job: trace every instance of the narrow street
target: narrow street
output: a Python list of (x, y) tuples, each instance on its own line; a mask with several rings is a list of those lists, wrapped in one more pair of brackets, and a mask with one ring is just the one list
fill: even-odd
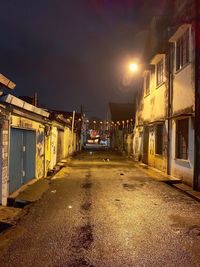
[(103, 266), (107, 267), (136, 266), (200, 266), (200, 255), (199, 251), (200, 245), (200, 204), (188, 196), (168, 185), (158, 181), (147, 175), (142, 169), (135, 166), (133, 162), (108, 152), (87, 152), (78, 155), (71, 161), (70, 165), (63, 168), (51, 180), (50, 187), (40, 200), (24, 208), (26, 214), (20, 219), (17, 225), (0, 234), (0, 266), (13, 266), (17, 267), (30, 266)]

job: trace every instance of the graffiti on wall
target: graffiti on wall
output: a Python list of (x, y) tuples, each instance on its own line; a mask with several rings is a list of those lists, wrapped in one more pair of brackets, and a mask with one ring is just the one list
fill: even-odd
[(37, 177), (39, 178), (43, 177), (44, 173), (44, 131), (43, 129), (39, 129), (37, 132), (36, 145), (36, 169)]

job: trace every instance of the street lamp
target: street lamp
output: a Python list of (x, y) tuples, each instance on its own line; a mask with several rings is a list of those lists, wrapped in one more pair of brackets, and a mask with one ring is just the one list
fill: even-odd
[(134, 62), (133, 62), (129, 64), (129, 71), (132, 73), (134, 73), (138, 71), (138, 64)]

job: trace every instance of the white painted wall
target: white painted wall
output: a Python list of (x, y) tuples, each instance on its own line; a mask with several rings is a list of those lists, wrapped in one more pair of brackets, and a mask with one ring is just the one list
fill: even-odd
[(195, 102), (194, 95), (194, 79), (193, 75), (192, 64), (190, 63), (182, 69), (176, 73), (174, 74), (173, 89), (173, 112), (176, 113), (179, 111), (183, 110), (192, 106), (194, 111), (194, 100)]
[(189, 139), (188, 137), (189, 142), (188, 147), (189, 147), (188, 154), (188, 160), (178, 159), (176, 159), (176, 120), (172, 120), (172, 129), (170, 135), (170, 141), (171, 139), (170, 148), (170, 152), (171, 150), (170, 157), (170, 174), (173, 176), (180, 178), (186, 183), (190, 185), (192, 185), (193, 179), (194, 159), (194, 130), (193, 125), (192, 118), (189, 118)]

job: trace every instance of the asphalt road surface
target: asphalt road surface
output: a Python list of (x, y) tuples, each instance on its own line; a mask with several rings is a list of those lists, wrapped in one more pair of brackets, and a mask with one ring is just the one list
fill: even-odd
[(33, 266), (95, 266), (104, 267), (141, 266), (184, 266), (188, 267), (195, 266), (200, 266), (200, 204), (188, 196), (164, 183), (155, 180), (140, 169), (134, 166), (133, 162), (123, 159), (119, 156), (110, 154), (106, 152), (85, 153), (74, 158), (69, 167), (64, 167), (52, 180), (49, 189), (40, 200), (26, 208), (26, 213), (18, 223), (16, 227), (11, 228), (3, 234), (0, 234), (0, 266), (26, 267)]

